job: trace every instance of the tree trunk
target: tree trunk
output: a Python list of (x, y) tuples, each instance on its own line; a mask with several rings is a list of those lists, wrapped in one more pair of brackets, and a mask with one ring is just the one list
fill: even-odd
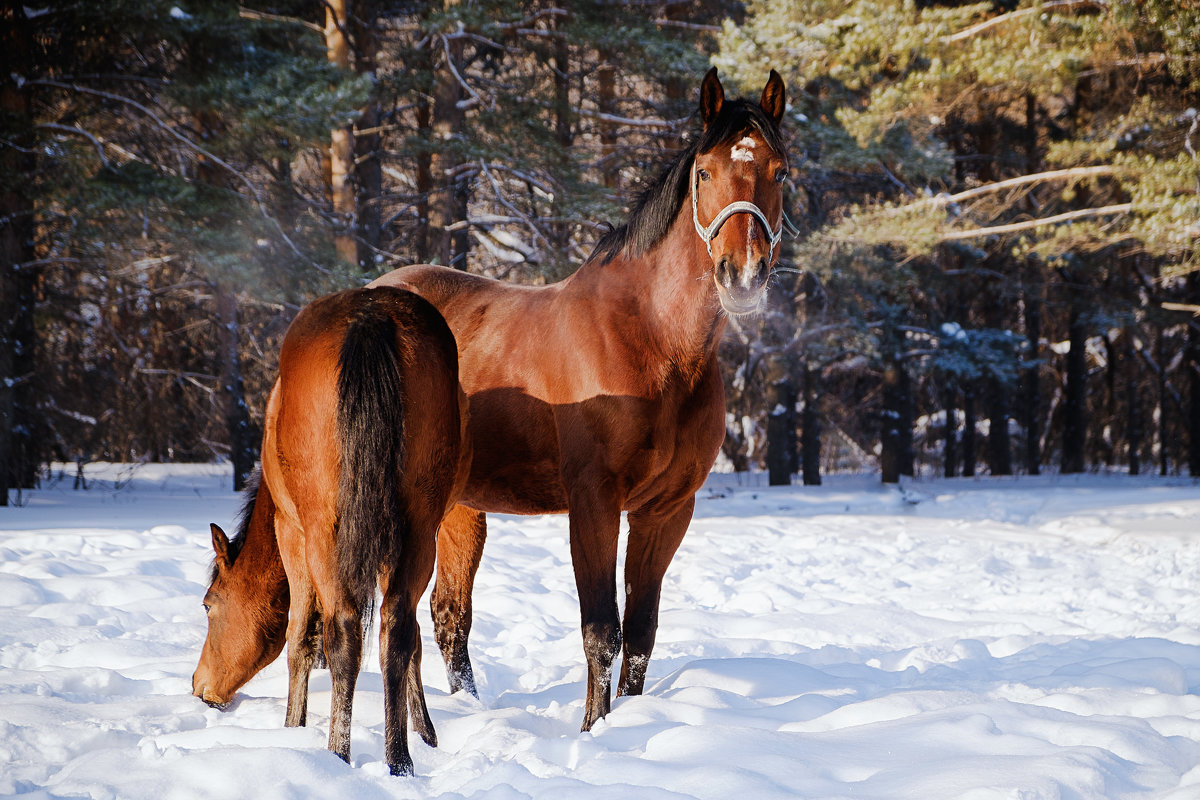
[(820, 461), (821, 453), (820, 420), (817, 397), (816, 374), (806, 360), (803, 368), (804, 392), (801, 426), (802, 481), (805, 486), (821, 486)]
[[(37, 272), (30, 264), (34, 259), (33, 203), (25, 192), (36, 165), (36, 141), (28, 93), (6, 74), (0, 77), (0, 112), (6, 119), (0, 121), (0, 130), (10, 141), (0, 148), (0, 506), (8, 505), (10, 488), (31, 487), (37, 470), (31, 439), (34, 408), (32, 381), (36, 342), (33, 318)], [(14, 72), (23, 69), (29, 59), (27, 16), (12, 6), (9, 11), (0, 11), (0, 43)]]
[(240, 363), (238, 302), (236, 296), (228, 286), (219, 284), (214, 288), (217, 307), (219, 360), (221, 400), (231, 447), (230, 457), (233, 467), (233, 487), (235, 491), (242, 491), (257, 459), (256, 438), (252, 429), (245, 397)]
[(1037, 283), (1027, 280), (1024, 295), (1024, 316), (1026, 336), (1029, 342), (1026, 357), (1026, 364), (1021, 374), (1019, 391), (1021, 404), (1019, 421), (1024, 431), (1024, 466), (1028, 475), (1040, 475), (1040, 401), (1039, 368), (1042, 302)]
[[(469, 182), (459, 171), (461, 160), (454, 143), (461, 137), (466, 118), (465, 108), (461, 105), (466, 95), (454, 73), (462, 59), (463, 39), (436, 37), (430, 46), (442, 49), (441, 58), (450, 58), (436, 73), (434, 79), (434, 94), (430, 120), (430, 174), (431, 190), (428, 208), (428, 259), (436, 263), (466, 270), (469, 245), (469, 231), (466, 226), (469, 196)], [(457, 0), (445, 0), (444, 7), (447, 12), (458, 5)], [(439, 55), (436, 51), (431, 58), (434, 64), (439, 63)]]
[(1062, 465), (1063, 474), (1084, 472), (1084, 451), (1086, 431), (1086, 346), (1087, 330), (1082, 318), (1081, 304), (1075, 297), (1076, 292), (1072, 291), (1069, 314), (1069, 350), (1067, 354)]
[(770, 485), (790, 485), (792, 468), (794, 461), (794, 441), (796, 393), (785, 372), (769, 382), (766, 397), (768, 412), (766, 430), (766, 458)]
[(987, 446), (988, 452), (988, 465), (990, 474), (1006, 476), (1012, 474), (1011, 448), (1008, 430), (1010, 415), (1009, 388), (998, 378), (992, 377), (987, 379), (988, 397), (989, 430)]
[[(555, 40), (550, 61), (554, 88), (554, 114), (557, 172), (565, 178), (570, 169), (571, 151), (574, 141), (573, 114), (570, 98), (571, 62), (571, 49), (567, 27), (569, 17), (559, 16), (555, 18), (555, 26), (559, 35)], [(569, 274), (572, 266), (564, 255), (570, 252), (571, 226), (565, 219), (568, 215), (564, 203), (563, 192), (557, 192), (551, 206), (551, 215), (558, 219), (549, 225), (554, 252), (544, 254), (544, 260), (548, 263), (555, 263), (554, 271), (560, 274)]]
[(948, 478), (955, 477), (958, 472), (958, 463), (959, 459), (957, 433), (957, 418), (955, 406), (956, 392), (948, 386), (944, 391), (944, 405), (946, 417), (944, 443), (944, 476)]
[[(610, 120), (602, 119), (599, 123), (599, 131), (601, 178), (604, 186), (610, 189), (616, 188), (618, 184), (620, 168), (617, 155), (619, 142), (617, 125)], [(600, 64), (596, 72), (597, 78), (597, 101), (598, 109), (601, 113), (615, 116), (617, 111), (615, 98), (616, 70), (607, 52), (600, 55)]]
[[(329, 169), (330, 194), (336, 223), (334, 239), (336, 252), (341, 260), (354, 264), (358, 263), (358, 250), (354, 235), (356, 224), (354, 187), (354, 140), (351, 127), (335, 128), (331, 133)], [(325, 4), (326, 20), (324, 29), (328, 61), (338, 67), (347, 71), (353, 68), (349, 41), (347, 37), (348, 27), (347, 0), (327, 0)]]
[(1142, 430), (1141, 411), (1138, 392), (1139, 372), (1133, 329), (1127, 329), (1125, 335), (1124, 358), (1126, 362), (1126, 435), (1128, 446), (1128, 461), (1130, 475), (1140, 475), (1140, 450), (1142, 443)]
[(977, 459), (977, 443), (976, 427), (977, 423), (975, 389), (974, 381), (968, 381), (963, 389), (963, 407), (964, 425), (962, 439), (962, 477), (971, 477), (975, 475)]
[(1169, 473), (1168, 433), (1167, 414), (1167, 401), (1168, 387), (1166, 371), (1165, 334), (1164, 327), (1160, 325), (1156, 329), (1155, 358), (1158, 365), (1157, 376), (1158, 437), (1159, 451), (1159, 474), (1166, 477)]
[[(382, 171), (380, 126), (383, 120), (380, 102), (374, 94), (363, 109), (354, 131), (354, 169), (357, 263), (365, 271), (373, 271), (383, 245), (382, 216), (383, 175)], [(378, 38), (376, 27), (378, 8), (375, 0), (357, 0), (354, 7), (353, 20), (354, 42), (356, 53), (355, 68), (358, 73), (374, 76), (377, 70)]]
[(899, 430), (900, 460), (899, 467), (901, 475), (912, 477), (914, 473), (914, 445), (913, 441), (914, 403), (914, 397), (911, 377), (903, 362), (898, 362), (899, 376), (900, 421)]
[(909, 380), (901, 360), (893, 354), (886, 357), (882, 380), (881, 447), (881, 470), (883, 483), (898, 483), (900, 475), (912, 475), (913, 471), (911, 428), (911, 406)]
[[(1188, 458), (1189, 472), (1192, 477), (1200, 477), (1200, 324), (1195, 317), (1188, 320), (1187, 337), (1187, 358), (1189, 377), (1190, 400), (1188, 410), (1188, 431), (1189, 435), (1188, 450)], [(1186, 278), (1187, 302), (1192, 303), (1200, 302), (1200, 273), (1192, 272)]]

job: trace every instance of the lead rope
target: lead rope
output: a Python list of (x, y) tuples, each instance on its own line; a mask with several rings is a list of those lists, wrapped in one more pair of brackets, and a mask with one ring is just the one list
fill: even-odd
[(707, 228), (698, 220), (698, 205), (697, 196), (698, 184), (695, 160), (691, 167), (691, 185), (690, 190), (694, 225), (698, 234), (706, 246), (710, 260), (712, 256), (711, 242), (725, 221), (730, 217), (739, 213), (749, 213), (759, 221), (768, 235), (770, 245), (768, 259), (768, 265), (772, 264), (774, 250), (781, 240), (785, 226), (794, 238), (799, 235), (799, 231), (783, 212), (779, 231), (773, 231), (765, 214), (756, 204), (746, 201), (736, 201), (725, 206)]

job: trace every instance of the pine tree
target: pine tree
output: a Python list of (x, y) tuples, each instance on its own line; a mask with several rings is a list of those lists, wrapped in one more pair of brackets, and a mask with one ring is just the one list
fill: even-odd
[[(22, 152), (20, 213), (36, 233), (18, 262), (9, 257), (2, 271), (34, 276), (40, 295), (57, 303), (38, 307), (39, 327), (28, 334), (37, 348), (56, 342), (61, 333), (106, 339), (105, 324), (133, 325), (133, 330), (114, 330), (112, 339), (128, 369), (110, 384), (121, 395), (155, 397), (162, 382), (198, 380), (172, 363), (156, 363), (152, 318), (162, 307), (162, 296), (144, 284), (152, 270), (179, 280), (163, 291), (201, 302), (215, 319), (217, 368), (199, 371), (225, 417), (239, 484), (252, 464), (255, 444), (239, 380), (241, 341), (237, 306), (243, 297), (285, 296), (330, 274), (327, 229), (302, 213), (286, 216), (298, 206), (290, 168), (298, 150), (361, 104), (361, 85), (343, 80), (314, 50), (297, 49), (289, 38), (272, 35), (270, 26), (243, 19), (235, 3), (210, 3), (187, 11), (185, 4), (117, 2), (99, 7), (70, 3), (12, 10), (14, 36), (24, 36), (22, 59), (4, 79), (6, 97), (19, 97), (26, 114), (5, 117), (2, 154), (6, 164)], [(57, 364), (39, 357), (24, 370), (37, 385), (40, 407), (23, 409), (28, 418), (53, 420), (52, 410), (100, 428), (119, 404), (113, 396), (62, 397), (55, 382), (64, 376)], [(39, 451), (28, 454), (24, 463), (36, 465), (72, 446), (43, 434)], [(110, 455), (117, 458), (146, 457), (142, 444)], [(134, 299), (133, 316), (108, 317), (110, 310), (127, 308), (126, 298)], [(72, 323), (77, 318), (93, 319), (102, 327), (90, 331)], [(199, 286), (209, 296), (196, 299)]]
[[(1132, 344), (1136, 329), (1162, 314), (1147, 305), (1148, 282), (1122, 278), (1140, 270), (1168, 301), (1186, 298), (1186, 288), (1172, 277), (1196, 268), (1200, 212), (1197, 106), (1200, 95), (1200, 8), (1158, 0), (1134, 4), (1068, 0), (972, 5), (854, 0), (795, 4), (751, 3), (745, 25), (725, 27), (716, 64), (746, 76), (772, 65), (788, 71), (796, 149), (811, 159), (801, 181), (823, 202), (816, 232), (798, 249), (796, 260), (821, 274), (831, 290), (862, 299), (844, 267), (869, 263), (877, 282), (904, 288), (864, 308), (866, 320), (887, 318), (894, 301), (904, 309), (903, 326), (921, 328), (953, 323), (988, 340), (1004, 330), (1023, 331), (1025, 343), (1010, 349), (1003, 383), (986, 376), (991, 471), (1007, 471), (1011, 451), (1006, 429), (1010, 415), (1024, 425), (1026, 469), (1034, 470), (1046, 452), (1039, 431), (1043, 402), (1079, 414), (1088, 379), (1083, 348), (1115, 320), (1132, 343), (1111, 348), (1114, 360), (1148, 353)], [(1070, 404), (1037, 391), (1045, 377), (1061, 375), (1062, 363), (1038, 358), (1042, 340), (1074, 342), (1066, 384)], [(1124, 451), (1143, 446), (1114, 392), (1102, 424), (1128, 435)], [(1095, 448), (1072, 421), (1063, 457), (1068, 469), (1079, 466), (1075, 449)], [(1079, 286), (1086, 286), (1093, 311), (1064, 326)], [(885, 324), (869, 337), (883, 359), (874, 368), (887, 372), (889, 346)], [(1048, 292), (1068, 262), (1075, 282)], [(1023, 364), (1023, 391), (1016, 392), (1016, 368)], [(956, 294), (966, 302), (947, 304), (938, 298)], [(938, 309), (953, 309), (954, 317), (936, 319)], [(1139, 406), (1136, 388), (1128, 392), (1130, 407)], [(968, 421), (963, 450), (975, 431)], [(951, 379), (941, 367), (928, 375)]]

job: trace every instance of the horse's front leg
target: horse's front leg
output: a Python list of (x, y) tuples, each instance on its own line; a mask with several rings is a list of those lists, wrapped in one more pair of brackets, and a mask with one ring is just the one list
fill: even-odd
[(588, 680), (584, 719), (581, 730), (587, 731), (610, 710), (610, 695), (612, 664), (621, 647), (621, 635), (615, 589), (615, 573), (620, 516), (620, 505), (615, 500), (595, 491), (594, 485), (572, 492), (569, 516), (571, 553), (580, 603), (584, 651), (588, 666)]
[(289, 617), (287, 627), (288, 696), (285, 724), (288, 728), (306, 726), (308, 691), (310, 674), (318, 655), (320, 618), (311, 581), (304, 558), (302, 540), (303, 532), (299, 525), (289, 521), (279, 514), (276, 518), (277, 537), (289, 585)]
[(310, 674), (318, 655), (320, 619), (311, 589), (305, 586), (301, 591), (292, 590), (287, 634), (288, 644), (288, 695), (285, 726), (290, 727), (306, 726), (307, 701)]
[(436, 579), (430, 602), (436, 640), (446, 666), (450, 692), (464, 690), (478, 698), (478, 693), (467, 647), (472, 621), (472, 595), (474, 579), (479, 566), (486, 535), (486, 522), (484, 513), (456, 504), (442, 521), (437, 537)]
[(626, 600), (623, 626), (624, 646), (618, 695), (640, 695), (643, 690), (647, 667), (656, 636), (661, 586), (665, 572), (689, 525), (694, 510), (694, 495), (689, 495), (685, 500), (664, 512), (631, 511), (629, 515), (629, 536), (625, 567)]

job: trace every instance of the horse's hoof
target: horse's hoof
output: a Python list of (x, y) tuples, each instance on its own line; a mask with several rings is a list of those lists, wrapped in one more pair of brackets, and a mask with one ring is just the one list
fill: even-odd
[(389, 765), (390, 775), (400, 777), (410, 777), (414, 776), (414, 768), (411, 758), (405, 758), (398, 763)]

